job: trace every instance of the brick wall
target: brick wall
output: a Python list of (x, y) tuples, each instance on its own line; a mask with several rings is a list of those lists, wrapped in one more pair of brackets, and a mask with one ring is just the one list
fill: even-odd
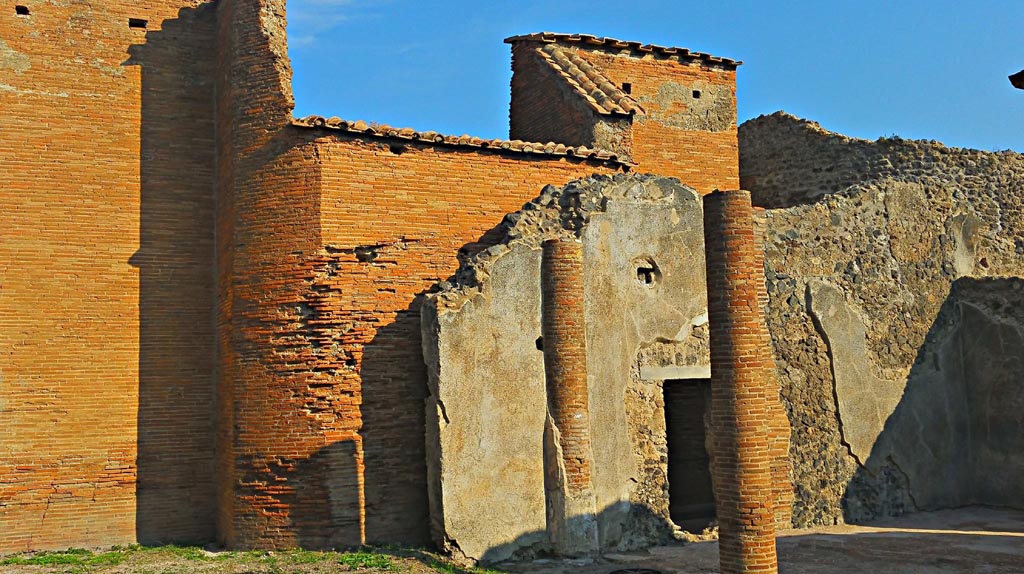
[(519, 40), (513, 43), (513, 66), (511, 118), (511, 134), (513, 138), (527, 139), (533, 137), (594, 146), (602, 131), (615, 132), (627, 129), (627, 148), (609, 151), (626, 152), (636, 165), (635, 171), (677, 177), (703, 194), (718, 189), (733, 189), (739, 187), (739, 169), (736, 116), (735, 70), (728, 66), (714, 66), (701, 61), (689, 62), (644, 53), (593, 47), (588, 48), (572, 43), (562, 48), (577, 51), (618, 87), (630, 83), (630, 96), (642, 105), (645, 113), (636, 113), (631, 119), (599, 115), (583, 104), (582, 96), (574, 92), (533, 53), (543, 43)]
[[(30, 16), (16, 16), (13, 2), (0, 7), (0, 104), (5, 116), (0, 135), (0, 252), (0, 417), (0, 551), (209, 539), (212, 535), (212, 431), (210, 410), (213, 394), (213, 153), (211, 61), (212, 11), (199, 1), (71, 2), (25, 0)], [(148, 20), (148, 30), (129, 28), (129, 17)]]
[[(423, 402), (426, 390), (419, 336), (418, 295), (455, 271), (459, 249), (479, 250), (502, 217), (538, 194), (542, 186), (624, 169), (622, 164), (318, 131), (291, 125), (291, 72), (286, 53), (284, 0), (94, 2), (85, 4), (24, 0), (32, 15), (0, 14), (0, 100), (9, 116), (0, 139), (0, 196), (4, 205), (0, 261), (6, 262), (0, 294), (0, 348), (9, 355), (0, 372), (0, 402), (9, 432), (0, 438), (0, 551), (112, 544), (203, 541), (216, 535), (229, 546), (316, 547), (377, 542), (428, 543)], [(727, 154), (686, 169), (714, 174)], [(129, 28), (128, 18), (148, 20), (148, 30)], [(709, 189), (728, 177), (690, 182)]]
[(772, 451), (776, 438), (773, 434), (778, 395), (774, 380), (774, 363), (766, 358), (770, 343), (762, 306), (763, 274), (758, 265), (762, 258), (755, 238), (749, 193), (743, 190), (706, 195), (704, 203), (712, 380), (711, 416), (713, 441), (712, 470), (719, 524), (721, 568), (722, 573), (777, 572), (774, 510), (776, 493), (773, 487)]
[(304, 143), (287, 129), (291, 117), (292, 101), (284, 32), (284, 0), (241, 0), (220, 4), (218, 114), (220, 200), (218, 204), (218, 271), (221, 294), (219, 314), (220, 367), (218, 419), (219, 538), (230, 547), (324, 546), (359, 543), (359, 536), (337, 539), (330, 537), (337, 529), (323, 519), (331, 503), (326, 490), (333, 477), (327, 456), (313, 456), (327, 444), (314, 416), (309, 416), (297, 389), (307, 389), (308, 345), (295, 338), (295, 322), (301, 314), (309, 268), (320, 244), (318, 167), (313, 146)]
[[(635, 114), (632, 129), (632, 160), (638, 164), (636, 171), (677, 177), (703, 194), (716, 189), (735, 189), (739, 187), (739, 171), (734, 70), (712, 68), (696, 62), (688, 63), (648, 56), (640, 58), (597, 50), (583, 52), (585, 57), (605, 74), (614, 84), (632, 83), (631, 96), (643, 106), (645, 114)], [(690, 121), (688, 110), (700, 103), (692, 97), (695, 90), (701, 92), (704, 99), (719, 94), (713, 112), (722, 116), (713, 129), (700, 129)]]

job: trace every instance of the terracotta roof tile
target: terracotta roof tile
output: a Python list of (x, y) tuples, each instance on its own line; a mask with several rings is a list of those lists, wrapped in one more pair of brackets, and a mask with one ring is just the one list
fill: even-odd
[(572, 87), (577, 91), (594, 110), (602, 114), (620, 114), (627, 115), (637, 111), (643, 112), (641, 106), (613, 83), (577, 52), (559, 47), (555, 44), (547, 44), (535, 51), (541, 58)]
[(517, 140), (485, 139), (465, 135), (459, 136), (442, 134), (432, 131), (419, 132), (410, 128), (398, 128), (383, 124), (369, 123), (362, 121), (348, 121), (335, 117), (308, 116), (304, 118), (292, 120), (292, 125), (302, 128), (321, 129), (370, 136), (375, 138), (405, 140), (431, 144), (457, 147), (487, 149), (506, 152), (541, 155), (566, 156), (605, 163), (610, 163), (627, 166), (636, 165), (612, 152), (580, 146), (569, 146), (554, 142), (542, 143)]
[(569, 34), (546, 32), (513, 36), (506, 39), (505, 43), (512, 43), (518, 41), (533, 41), (545, 43), (573, 43), (617, 49), (627, 49), (635, 52), (646, 53), (651, 53), (667, 57), (693, 61), (701, 61), (734, 69), (744, 62), (700, 52), (693, 52), (686, 48), (654, 45), (583, 34)]

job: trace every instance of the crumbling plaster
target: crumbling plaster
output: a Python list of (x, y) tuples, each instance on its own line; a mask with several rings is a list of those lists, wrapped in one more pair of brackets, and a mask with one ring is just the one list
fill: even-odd
[[(494, 561), (543, 549), (545, 542), (542, 442), (546, 408), (540, 334), (540, 242), (556, 236), (583, 243), (591, 427), (594, 450), (594, 487), (597, 503), (600, 541), (602, 548), (630, 548), (665, 540), (669, 534), (665, 432), (661, 381), (640, 379), (640, 347), (654, 343), (692, 345), (690, 333), (706, 312), (701, 211), (697, 193), (673, 179), (623, 175), (589, 178), (559, 189), (548, 186), (540, 197), (505, 219), (499, 244), (464, 262), (456, 278), (429, 297), (423, 308), (423, 339), (430, 389), (427, 407), (431, 506), (435, 539), (446, 549), (475, 560)], [(681, 351), (669, 355), (696, 359), (687, 368), (707, 365), (707, 355)], [(650, 284), (637, 269), (653, 262), (656, 268)]]

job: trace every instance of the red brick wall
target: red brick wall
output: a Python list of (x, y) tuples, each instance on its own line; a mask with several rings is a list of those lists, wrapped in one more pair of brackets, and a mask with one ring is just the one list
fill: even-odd
[[(429, 544), (424, 435), (425, 376), (420, 339), (418, 295), (456, 271), (458, 249), (488, 242), (485, 234), (551, 182), (559, 184), (597, 172), (610, 172), (618, 168), (587, 161), (358, 137), (290, 126), (278, 129), (243, 126), (255, 104), (241, 101), (227, 127), (234, 134), (220, 152), (235, 155), (222, 163), (222, 177), (220, 274), (226, 287), (221, 306), (221, 396), (218, 425), (221, 431), (221, 537), (229, 546), (318, 547), (372, 543)], [(265, 53), (275, 49), (257, 36), (247, 39), (232, 31), (239, 50), (247, 42)], [(257, 71), (249, 73), (238, 67), (237, 82), (274, 75)], [(258, 106), (276, 116), (277, 103), (270, 101)], [(253, 146), (247, 133), (266, 140)], [(262, 85), (246, 91), (259, 95), (267, 89)]]
[[(209, 539), (213, 533), (211, 404), (213, 399), (213, 247), (212, 10), (196, 0), (133, 2), (25, 2), (32, 15), (16, 17), (13, 2), (0, 7), (0, 107), (4, 112), (0, 143), (0, 323), (0, 419), (0, 551)], [(148, 19), (148, 31), (129, 28), (128, 18)]]
[[(291, 73), (285, 46), (284, 0), (213, 2), (29, 2), (31, 17), (0, 14), (0, 103), (8, 116), (0, 136), (0, 198), (4, 203), (0, 248), (0, 349), (8, 355), (0, 373), (0, 402), (7, 432), (0, 437), (0, 551), (132, 543), (207, 540), (215, 533), (230, 546), (335, 546), (368, 542), (428, 543), (423, 404), (425, 393), (417, 296), (455, 270), (459, 248), (478, 249), (504, 215), (538, 194), (543, 186), (622, 168), (588, 161), (336, 135), (291, 126)], [(708, 163), (688, 168), (718, 182), (715, 161), (728, 162), (711, 147)], [(128, 17), (148, 19), (149, 32), (128, 29)]]
[(749, 192), (731, 191), (704, 196), (704, 210), (712, 380), (711, 416), (713, 443), (712, 473), (717, 505), (721, 567), (722, 574), (777, 572), (775, 533), (775, 504), (778, 492), (773, 482), (772, 448), (777, 442), (776, 410), (779, 399), (774, 374), (774, 362), (766, 359), (770, 345), (761, 299), (764, 282), (763, 270), (757, 265), (762, 259), (755, 237)]
[[(643, 106), (646, 113), (634, 115), (632, 143), (632, 160), (638, 164), (634, 171), (677, 177), (703, 194), (716, 189), (735, 189), (739, 187), (739, 170), (737, 128), (734, 120), (729, 128), (722, 131), (689, 130), (667, 124), (650, 117), (657, 111), (664, 112), (655, 101), (661, 89), (668, 82), (685, 85), (701, 82), (706, 84), (722, 86), (731, 94), (731, 107), (735, 119), (735, 71), (708, 67), (699, 63), (687, 63), (648, 56), (641, 58), (614, 54), (600, 50), (587, 50), (582, 52), (587, 59), (619, 87), (625, 82), (632, 83), (631, 96)], [(672, 102), (672, 111), (683, 111), (685, 103)]]
[(333, 476), (323, 458), (312, 455), (326, 443), (296, 390), (307, 388), (309, 344), (296, 335), (296, 323), (300, 321), (310, 267), (320, 245), (318, 164), (315, 149), (289, 130), (292, 103), (284, 37), (283, 0), (237, 0), (219, 5), (218, 143), (219, 157), (218, 245), (220, 373), (218, 385), (218, 427), (219, 537), (230, 547), (324, 546), (359, 542), (359, 538), (329, 539), (330, 524), (310, 527), (323, 521), (324, 509), (332, 504), (325, 489)]
[(593, 162), (410, 144), (395, 154), (388, 141), (333, 138), (318, 142), (318, 153), (323, 163), (321, 227), (326, 258), (316, 269), (323, 295), (314, 317), (324, 329), (325, 343), (339, 367), (335, 394), (352, 398), (324, 422), (324, 428), (347, 432), (358, 428), (365, 451), (365, 527), (368, 542), (429, 543), (424, 437), (426, 384), (420, 337), (418, 296), (438, 280), (449, 277), (457, 269), (456, 253), (462, 248), (477, 249), (508, 212), (516, 211), (549, 183), (557, 185), (598, 172), (607, 173), (616, 169)]

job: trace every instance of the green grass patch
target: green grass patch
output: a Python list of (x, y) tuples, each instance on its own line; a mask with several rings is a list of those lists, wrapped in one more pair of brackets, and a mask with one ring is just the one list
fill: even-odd
[(121, 549), (98, 553), (94, 553), (88, 550), (72, 548), (64, 551), (46, 552), (41, 552), (25, 556), (11, 556), (0, 559), (0, 565), (64, 566), (77, 566), (81, 567), (90, 566), (114, 566), (122, 563), (127, 557), (127, 552)]
[(369, 552), (358, 551), (342, 553), (338, 557), (338, 562), (343, 565), (348, 566), (351, 570), (362, 569), (373, 569), (390, 571), (395, 570), (395, 565), (393, 559), (388, 555)]
[(324, 562), (330, 558), (330, 553), (298, 549), (286, 552), (285, 555), (290, 562), (297, 564), (310, 564)]
[(171, 546), (157, 547), (151, 550), (162, 551), (187, 561), (205, 561), (210, 559), (202, 547), (194, 546), (183, 546), (169, 545)]

